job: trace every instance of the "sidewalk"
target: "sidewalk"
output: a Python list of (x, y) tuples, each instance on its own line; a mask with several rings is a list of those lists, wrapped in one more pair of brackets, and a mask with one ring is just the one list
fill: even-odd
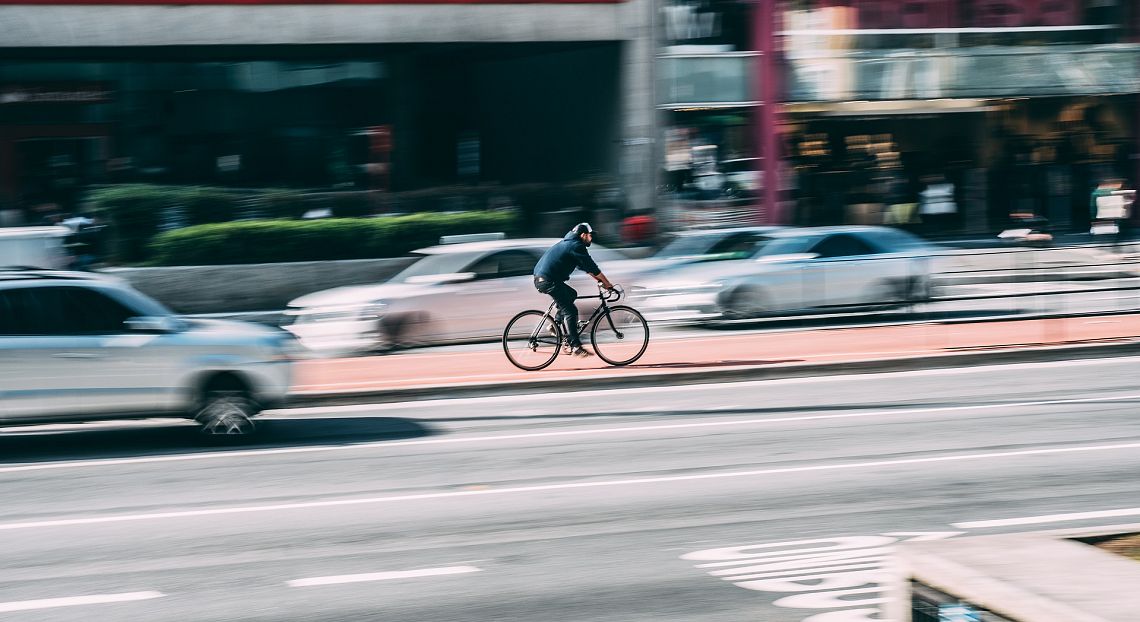
[(540, 372), (523, 372), (511, 366), (500, 348), (470, 352), (437, 353), (416, 351), (396, 355), (303, 361), (298, 366), (294, 394), (296, 403), (343, 403), (454, 396), (473, 393), (661, 385), (729, 380), (822, 375), (970, 365), (991, 362), (1049, 360), (1140, 353), (1140, 314), (1007, 321), (842, 328), (739, 335), (728, 334), (654, 341), (638, 364), (623, 368), (610, 367), (596, 358), (585, 360), (562, 356), (550, 367)]

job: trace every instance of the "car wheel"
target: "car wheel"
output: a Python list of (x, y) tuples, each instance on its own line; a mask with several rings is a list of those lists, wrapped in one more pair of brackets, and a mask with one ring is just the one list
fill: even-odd
[(256, 428), (252, 418), (258, 411), (257, 406), (243, 390), (211, 390), (206, 393), (201, 406), (195, 415), (195, 420), (201, 425), (200, 432), (204, 437), (245, 437), (251, 435)]
[(764, 302), (761, 293), (753, 288), (743, 287), (732, 292), (728, 297), (722, 307), (722, 316), (728, 320), (739, 320), (755, 318), (762, 314), (765, 310)]

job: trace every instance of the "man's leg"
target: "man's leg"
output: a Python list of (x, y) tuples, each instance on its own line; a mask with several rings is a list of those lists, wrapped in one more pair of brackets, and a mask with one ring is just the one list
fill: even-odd
[(577, 333), (578, 311), (574, 303), (577, 297), (577, 291), (564, 283), (560, 283), (549, 293), (557, 303), (559, 311), (557, 319), (561, 320), (566, 333), (569, 344), (572, 348), (582, 347)]

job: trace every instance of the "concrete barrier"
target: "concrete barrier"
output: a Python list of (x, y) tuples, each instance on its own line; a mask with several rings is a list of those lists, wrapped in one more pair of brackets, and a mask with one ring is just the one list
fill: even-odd
[(178, 313), (195, 314), (231, 312), (281, 310), (291, 300), (302, 295), (338, 286), (369, 284), (383, 282), (413, 262), (416, 258), (403, 258), (237, 265), (162, 267), (152, 268), (109, 268), (101, 271), (124, 279), (137, 289), (158, 300)]
[(1140, 532), (1140, 525), (1119, 525), (1114, 527), (1050, 532), (992, 535), (928, 542), (907, 542), (899, 546), (894, 561), (886, 619), (902, 622), (933, 620), (988, 620), (1007, 622), (1133, 622), (1140, 610), (1140, 596), (1135, 589), (1140, 583), (1140, 563), (1082, 542), (1114, 535)]

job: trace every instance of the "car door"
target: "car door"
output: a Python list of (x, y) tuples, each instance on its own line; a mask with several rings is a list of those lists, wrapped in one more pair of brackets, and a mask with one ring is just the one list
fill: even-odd
[(64, 335), (52, 334), (53, 320), (50, 309), (41, 308), (41, 296), (37, 295), (38, 287), (19, 287), (0, 290), (0, 415), (7, 421), (18, 420), (65, 413), (74, 405), (74, 388), (68, 380), (75, 371), (72, 359), (58, 356), (68, 351), (69, 341)]
[(511, 317), (520, 311), (534, 306), (533, 270), (539, 258), (536, 252), (526, 249), (510, 249), (493, 252), (474, 262), (467, 270), (475, 275), (474, 280), (458, 288), (457, 295), (461, 300), (466, 325), (462, 326), (457, 322), (457, 327), (465, 337), (484, 337), (500, 335)]
[(827, 236), (815, 244), (809, 252), (817, 256), (805, 262), (803, 269), (803, 296), (807, 307), (826, 307), (859, 304), (866, 301), (867, 292), (872, 289), (877, 277), (872, 261), (877, 250), (855, 235), (848, 233), (838, 233)]
[(58, 290), (64, 323), (72, 340), (68, 353), (73, 366), (84, 374), (75, 381), (85, 401), (78, 406), (84, 411), (99, 414), (116, 414), (158, 413), (169, 406), (180, 362), (173, 341), (177, 336), (164, 333), (147, 333), (128, 330), (126, 320), (145, 314), (99, 288), (74, 286), (54, 288)]
[(170, 364), (151, 359), (154, 350), (143, 347), (162, 336), (130, 333), (124, 326), (124, 321), (138, 313), (97, 290), (74, 286), (39, 286), (9, 292), (9, 300), (25, 319), (13, 332), (25, 333), (0, 337), (14, 357), (4, 357), (16, 365), (14, 386), (3, 387), (10, 396), (7, 417), (14, 421), (127, 413), (153, 412), (159, 409), (170, 390), (161, 379), (169, 370)]

